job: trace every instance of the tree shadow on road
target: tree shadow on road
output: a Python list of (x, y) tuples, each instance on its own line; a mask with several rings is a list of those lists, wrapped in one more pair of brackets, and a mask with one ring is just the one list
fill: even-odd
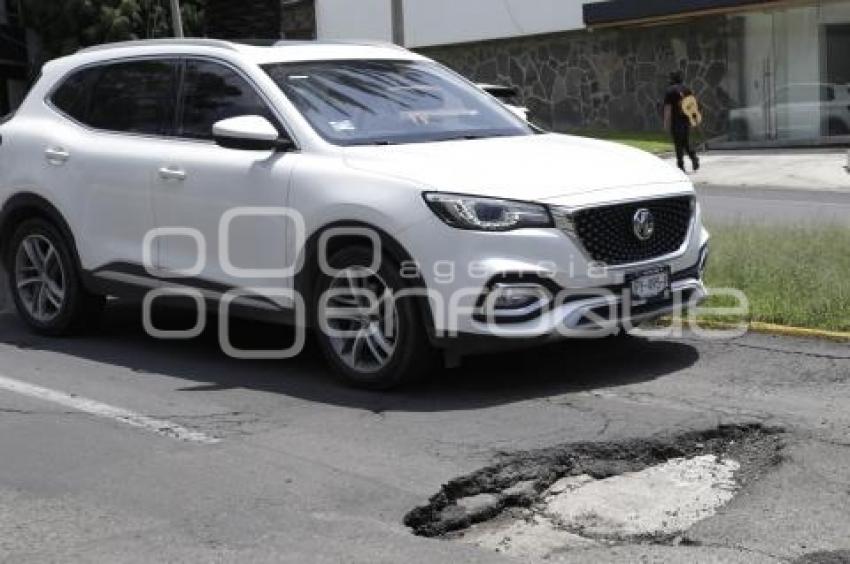
[[(188, 393), (209, 393), (238, 388), (274, 393), (309, 401), (381, 412), (393, 411), (430, 412), (473, 409), (574, 392), (600, 389), (652, 380), (692, 366), (700, 358), (697, 349), (686, 343), (669, 340), (649, 340), (640, 338), (564, 341), (531, 349), (465, 358), (461, 367), (452, 369), (438, 368), (425, 382), (400, 391), (380, 393), (351, 389), (335, 380), (314, 345), (310, 343), (300, 356), (287, 360), (239, 360), (228, 357), (219, 346), (215, 319), (201, 336), (186, 342), (156, 339), (146, 334), (141, 323), (141, 308), (135, 304), (113, 303), (108, 309), (100, 329), (86, 336), (64, 339), (52, 339), (31, 335), (14, 314), (0, 314), (0, 342), (23, 348), (56, 352), (91, 361), (130, 369), (138, 373), (140, 378), (154, 378), (163, 375), (190, 381), (176, 389)], [(236, 345), (247, 348), (283, 348), (291, 343), (293, 329), (271, 324), (233, 320), (230, 328)], [(176, 329), (191, 327), (194, 323), (194, 313), (171, 312), (157, 320), (157, 327)]]

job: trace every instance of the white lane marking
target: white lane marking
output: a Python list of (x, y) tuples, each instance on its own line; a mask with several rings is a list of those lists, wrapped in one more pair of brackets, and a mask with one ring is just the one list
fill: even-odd
[(217, 444), (221, 439), (209, 436), (201, 432), (191, 430), (171, 422), (153, 418), (124, 409), (79, 396), (38, 386), (4, 376), (0, 373), (0, 388), (9, 391), (61, 405), (72, 409), (99, 417), (110, 419), (152, 432), (161, 436), (177, 440), (205, 444)]

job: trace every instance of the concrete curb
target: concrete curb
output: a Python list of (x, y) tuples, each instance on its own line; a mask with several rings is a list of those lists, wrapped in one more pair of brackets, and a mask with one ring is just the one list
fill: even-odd
[[(850, 342), (850, 332), (842, 332), (822, 330), (789, 326), (760, 322), (751, 322), (748, 324), (749, 330), (759, 333), (781, 336), (804, 338), (814, 338), (838, 342)], [(731, 329), (739, 326), (739, 324), (704, 320), (699, 320), (699, 324), (705, 327), (723, 329)]]

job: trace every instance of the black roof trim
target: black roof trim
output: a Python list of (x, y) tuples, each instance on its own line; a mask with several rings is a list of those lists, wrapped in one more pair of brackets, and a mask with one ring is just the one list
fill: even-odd
[(681, 15), (686, 15), (690, 13), (711, 10), (736, 9), (753, 5), (776, 3), (781, 0), (610, 0), (606, 1), (588, 3), (583, 6), (584, 23), (589, 26), (604, 25)]

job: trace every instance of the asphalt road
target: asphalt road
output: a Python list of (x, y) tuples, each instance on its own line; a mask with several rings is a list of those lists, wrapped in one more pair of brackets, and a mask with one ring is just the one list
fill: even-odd
[(697, 185), (697, 191), (704, 210), (706, 221), (710, 223), (751, 223), (781, 225), (806, 225), (832, 223), (843, 225), (850, 225), (850, 191), (824, 191), (777, 188), (731, 187), (707, 185)]
[[(406, 511), (421, 504), (447, 480), (482, 467), (502, 453), (578, 441), (600, 441), (710, 428), (724, 422), (759, 422), (787, 429), (785, 460), (757, 482), (749, 483), (723, 511), (692, 528), (687, 546), (629, 545), (589, 548), (559, 554), (549, 561), (604, 561), (777, 562), (812, 552), (850, 547), (850, 346), (813, 341), (749, 336), (730, 341), (706, 341), (692, 337), (569, 343), (532, 351), (467, 359), (459, 369), (437, 371), (429, 383), (399, 394), (373, 394), (339, 387), (330, 377), (314, 351), (290, 361), (237, 361), (220, 353), (213, 332), (188, 342), (156, 341), (142, 334), (137, 308), (115, 306), (98, 334), (65, 341), (30, 336), (11, 313), (0, 315), (0, 562), (508, 562), (499, 554), (461, 543), (415, 537), (400, 523)], [(241, 336), (270, 345), (281, 331), (258, 325), (238, 325)], [(173, 429), (192, 432), (211, 441), (179, 440)]]
[[(645, 438), (732, 423), (758, 422), (787, 429), (785, 460), (760, 480), (747, 486), (721, 513), (696, 525), (683, 546), (626, 544), (569, 551), (548, 560), (565, 562), (680, 561), (778, 562), (822, 550), (850, 549), (850, 349), (849, 345), (751, 335), (730, 341), (701, 340), (690, 334), (681, 337), (558, 344), (544, 349), (466, 359), (462, 368), (438, 371), (428, 383), (402, 393), (374, 394), (345, 389), (331, 379), (314, 349), (290, 361), (238, 361), (221, 354), (213, 330), (190, 342), (156, 341), (143, 334), (137, 307), (113, 304), (99, 333), (70, 340), (50, 340), (29, 335), (12, 313), (0, 314), (0, 562), (372, 562), (509, 561), (504, 556), (461, 543), (415, 537), (400, 522), (407, 511), (421, 504), (449, 479), (477, 470), (507, 453), (573, 442)], [(850, 223), (850, 195), (844, 193), (701, 186), (699, 190), (707, 221), (788, 224)], [(243, 340), (276, 346), (279, 328), (248, 323), (237, 326)]]

